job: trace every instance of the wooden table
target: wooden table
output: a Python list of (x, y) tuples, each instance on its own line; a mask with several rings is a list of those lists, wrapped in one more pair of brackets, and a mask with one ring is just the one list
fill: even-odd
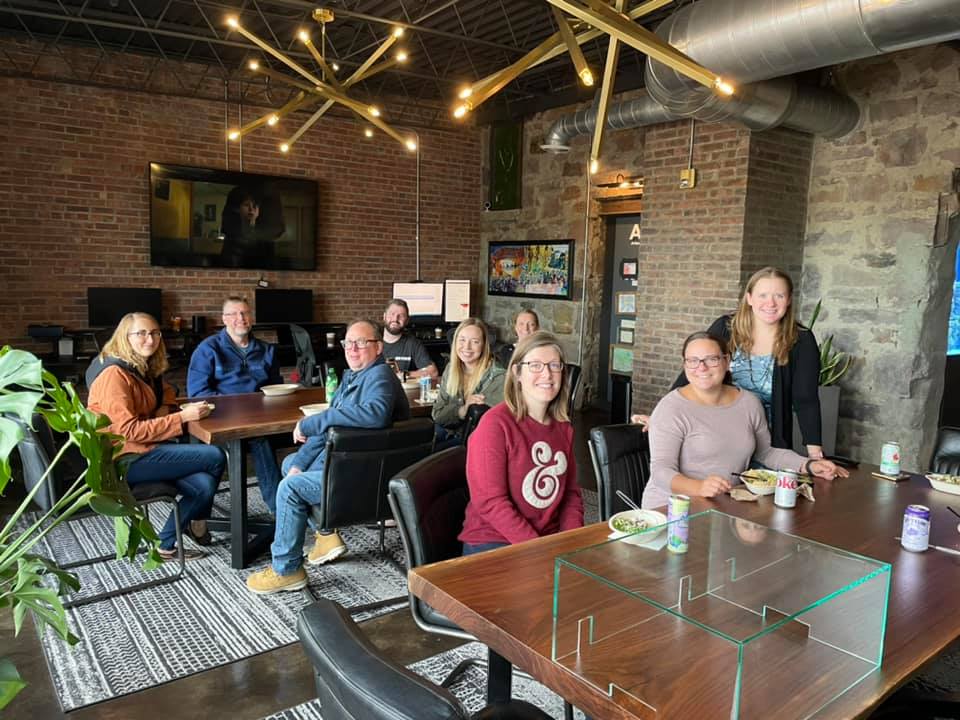
[[(227, 452), (231, 502), (231, 512), (229, 521), (213, 519), (208, 525), (214, 530), (228, 530), (231, 534), (231, 562), (234, 569), (244, 568), (273, 538), (273, 523), (250, 522), (247, 517), (246, 456), (249, 439), (291, 433), (297, 422), (304, 417), (299, 409), (301, 405), (325, 402), (325, 392), (322, 387), (302, 388), (293, 394), (269, 397), (260, 392), (244, 394), (215, 396), (209, 400), (215, 404), (215, 409), (208, 417), (187, 424), (189, 434), (203, 443), (221, 446)], [(405, 390), (410, 402), (412, 417), (429, 417), (431, 408), (414, 402), (412, 398), (419, 397), (419, 390)], [(248, 534), (255, 532), (255, 538), (250, 542)]]
[[(903, 512), (907, 504), (918, 503), (932, 508), (931, 543), (960, 550), (956, 519), (945, 508), (950, 504), (960, 507), (960, 498), (934, 491), (921, 475), (897, 484), (871, 477), (872, 466), (862, 466), (848, 478), (831, 482), (816, 480), (814, 504), (801, 499), (794, 510), (775, 508), (770, 495), (754, 503), (735, 502), (727, 496), (715, 500), (694, 499), (691, 512), (713, 508), (784, 531), (893, 564), (882, 666), (815, 715), (822, 718), (864, 717), (897, 687), (960, 636), (960, 619), (955, 600), (960, 592), (960, 557), (933, 550), (918, 555), (902, 549), (894, 537), (900, 535)], [(608, 530), (605, 524), (598, 524), (496, 551), (425, 566), (411, 571), (409, 581), (411, 591), (513, 663), (595, 718), (637, 718), (600, 690), (551, 660), (553, 571), (555, 556), (605, 540)], [(690, 697), (693, 688), (678, 688), (676, 692)], [(691, 660), (696, 657), (696, 648), (690, 648)]]

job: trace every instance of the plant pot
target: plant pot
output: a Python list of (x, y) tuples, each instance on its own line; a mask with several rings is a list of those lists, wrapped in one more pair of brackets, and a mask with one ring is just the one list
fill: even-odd
[[(819, 398), (821, 410), (821, 436), (824, 455), (835, 455), (839, 412), (840, 386), (836, 385), (819, 387)], [(806, 455), (806, 448), (802, 441), (798, 419), (794, 413), (793, 426), (793, 450), (802, 455)]]

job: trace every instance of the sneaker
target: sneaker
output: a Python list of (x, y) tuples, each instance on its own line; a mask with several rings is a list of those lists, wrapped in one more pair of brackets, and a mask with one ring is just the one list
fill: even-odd
[(263, 570), (250, 575), (246, 582), (248, 589), (256, 594), (270, 594), (279, 592), (299, 590), (305, 588), (308, 582), (305, 570), (301, 567), (291, 574), (281, 575), (275, 572), (272, 567), (268, 567)]
[(315, 538), (315, 543), (307, 555), (307, 562), (312, 565), (319, 565), (332, 561), (346, 553), (347, 549), (345, 545), (337, 532), (329, 534), (322, 534), (317, 532)]
[[(169, 549), (158, 549), (158, 553), (161, 559), (165, 562), (179, 562), (179, 555), (176, 547)], [(206, 557), (206, 554), (202, 551), (189, 548), (184, 548), (183, 553), (184, 561), (194, 560)]]

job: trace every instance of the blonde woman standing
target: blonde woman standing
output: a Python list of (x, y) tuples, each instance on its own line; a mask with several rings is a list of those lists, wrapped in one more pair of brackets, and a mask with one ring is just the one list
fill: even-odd
[(460, 440), (470, 405), (496, 405), (504, 400), (504, 370), (495, 363), (488, 340), (488, 333), (485, 324), (477, 318), (468, 318), (460, 323), (456, 329), (451, 349), (451, 358), (441, 378), (437, 400), (433, 406), (432, 417), (438, 428), (437, 440), (442, 442), (455, 439)]

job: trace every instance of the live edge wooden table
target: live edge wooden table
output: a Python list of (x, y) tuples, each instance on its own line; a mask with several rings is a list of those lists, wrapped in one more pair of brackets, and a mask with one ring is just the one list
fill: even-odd
[[(213, 519), (209, 524), (212, 529), (230, 530), (231, 536), (231, 564), (234, 569), (243, 569), (273, 539), (273, 523), (253, 522), (247, 518), (246, 456), (249, 439), (291, 433), (297, 422), (305, 416), (299, 409), (301, 405), (325, 402), (325, 391), (321, 387), (301, 389), (289, 395), (267, 396), (260, 392), (244, 394), (217, 396), (209, 399), (215, 406), (214, 411), (205, 418), (187, 424), (187, 430), (191, 436), (204, 443), (223, 447), (227, 453), (231, 506), (229, 521)], [(406, 390), (413, 417), (430, 416), (431, 407), (413, 403), (414, 391)], [(256, 535), (252, 541), (248, 538), (251, 531)]]
[[(769, 495), (754, 503), (733, 501), (727, 495), (715, 500), (693, 498), (691, 513), (712, 508), (789, 533), (893, 564), (882, 666), (814, 715), (818, 718), (861, 718), (960, 636), (960, 615), (956, 600), (960, 595), (960, 556), (931, 549), (922, 554), (904, 551), (895, 537), (900, 535), (904, 509), (911, 503), (931, 507), (931, 544), (960, 550), (956, 518), (948, 512), (947, 505), (960, 506), (960, 498), (933, 490), (921, 475), (896, 484), (870, 476), (877, 467), (862, 465), (846, 479), (815, 482), (815, 504), (799, 498), (796, 509), (777, 509)], [(594, 525), (494, 551), (417, 568), (409, 573), (410, 591), (484, 642), (496, 654), (522, 669), (597, 720), (638, 718), (602, 691), (551, 660), (554, 557), (606, 540), (607, 524)], [(696, 657), (697, 647), (677, 647), (677, 652)], [(695, 689), (678, 687), (675, 692), (691, 696)]]

